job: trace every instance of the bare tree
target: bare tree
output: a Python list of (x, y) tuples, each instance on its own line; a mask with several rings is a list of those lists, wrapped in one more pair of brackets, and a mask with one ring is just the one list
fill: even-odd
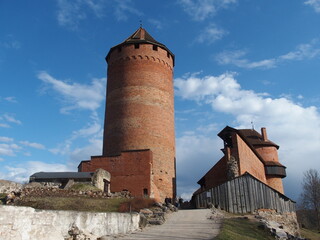
[(317, 221), (317, 226), (320, 231), (320, 175), (318, 171), (314, 169), (310, 169), (304, 173), (303, 184), (303, 191), (301, 195), (302, 203), (305, 209), (309, 209), (313, 211), (314, 211)]

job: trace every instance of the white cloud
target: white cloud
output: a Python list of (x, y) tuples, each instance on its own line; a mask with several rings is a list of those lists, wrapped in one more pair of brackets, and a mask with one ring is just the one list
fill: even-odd
[(221, 142), (216, 138), (209, 137), (193, 132), (189, 132), (181, 137), (176, 138), (176, 145), (177, 167), (177, 175), (178, 195), (182, 195), (184, 199), (188, 199), (192, 194), (199, 186), (195, 183), (213, 166), (216, 161), (220, 159), (222, 155), (219, 151)]
[(246, 51), (242, 50), (238, 50), (234, 51), (224, 51), (220, 53), (216, 56), (216, 59), (219, 64), (225, 65), (230, 64), (243, 68), (250, 68), (248, 69), (255, 68), (271, 68), (275, 67), (276, 63), (276, 59), (267, 59), (259, 61), (252, 62), (245, 58), (243, 57), (246, 55)]
[(224, 51), (218, 54), (215, 58), (218, 63), (224, 65), (230, 64), (234, 65), (238, 67), (251, 69), (256, 68), (263, 68), (267, 69), (277, 67), (281, 63), (292, 61), (297, 61), (307, 59), (312, 59), (316, 57), (320, 56), (320, 49), (319, 40), (315, 39), (310, 42), (311, 43), (306, 44), (302, 44), (298, 45), (294, 51), (291, 51), (283, 55), (278, 56), (273, 58), (265, 59), (257, 61), (251, 61), (244, 57), (248, 53), (243, 50), (228, 51)]
[(228, 33), (224, 30), (218, 27), (215, 24), (211, 23), (213, 24), (209, 24), (199, 35), (196, 39), (197, 42), (201, 43), (205, 43), (210, 44), (220, 39)]
[(45, 149), (45, 146), (39, 143), (32, 142), (26, 141), (20, 141), (20, 143), (26, 146), (38, 149)]
[(15, 167), (9, 166), (5, 166), (4, 168), (5, 172), (0, 171), (0, 179), (4, 179), (19, 182), (26, 182), (28, 181), (30, 176), (34, 173), (42, 171), (47, 172), (69, 171), (74, 171), (76, 170), (72, 168), (63, 164), (54, 164), (46, 163), (38, 161), (28, 161), (23, 164), (23, 167), (22, 165)]
[(0, 144), (0, 155), (11, 156), (15, 156), (15, 152), (21, 148), (17, 145), (13, 143), (11, 144), (4, 143)]
[(0, 136), (0, 142), (13, 142), (13, 139), (12, 138)]
[(178, 1), (181, 6), (182, 6), (183, 10), (193, 18), (193, 20), (198, 21), (202, 21), (210, 17), (215, 15), (218, 10), (222, 8), (227, 8), (231, 4), (233, 4), (237, 2), (237, 0), (180, 0)]
[(154, 19), (148, 19), (148, 22), (155, 26), (155, 28), (160, 29), (164, 28), (163, 27), (163, 25), (162, 21), (161, 21)]
[(20, 125), (21, 125), (21, 121), (16, 119), (15, 118), (13, 115), (9, 114), (6, 114), (2, 115), (2, 118), (8, 122), (13, 123)]
[(76, 83), (67, 83), (61, 80), (56, 79), (43, 70), (36, 76), (45, 83), (49, 85), (52, 89), (60, 95), (66, 106), (60, 109), (62, 113), (67, 113), (72, 110), (77, 109), (91, 110), (91, 111), (95, 112), (100, 106), (105, 97), (105, 88), (106, 88), (105, 84), (106, 80), (103, 78), (98, 79), (96, 78), (92, 79), (91, 85), (88, 85)]
[(115, 4), (116, 2), (114, 13), (118, 21), (124, 21), (128, 19), (128, 14), (133, 14), (138, 16), (142, 16), (143, 14), (142, 12), (137, 9), (133, 6), (133, 2), (130, 0), (115, 0)]
[(10, 128), (10, 125), (9, 125), (5, 123), (0, 123), (0, 127), (6, 128)]
[(5, 100), (12, 103), (17, 103), (17, 101), (15, 97), (11, 96), (7, 97), (5, 97), (4, 100)]
[(309, 5), (314, 8), (314, 10), (318, 13), (320, 13), (320, 0), (310, 0), (303, 2), (307, 5)]
[[(272, 98), (264, 93), (257, 93), (251, 90), (244, 90), (236, 80), (234, 74), (226, 73), (219, 76), (210, 76), (200, 77), (197, 75), (191, 75), (175, 79), (176, 94), (184, 99), (194, 100), (203, 103), (210, 104), (214, 111), (226, 113), (234, 116), (236, 120), (236, 128), (250, 128), (250, 121), (254, 121), (255, 126), (263, 126), (267, 127), (269, 138), (273, 141), (280, 145), (279, 157), (282, 163), (287, 166), (288, 175), (290, 180), (294, 176), (301, 179), (302, 172), (310, 168), (320, 169), (320, 163), (317, 158), (320, 154), (320, 138), (319, 134), (320, 130), (320, 116), (319, 109), (313, 106), (308, 107), (304, 107), (284, 97), (276, 98)], [(191, 152), (197, 149), (196, 144), (184, 145), (186, 150)], [(303, 158), (304, 165), (300, 165)], [(194, 156), (195, 160), (198, 157)]]
[(9, 34), (5, 36), (4, 37), (1, 41), (0, 39), (0, 46), (5, 48), (8, 49), (16, 49), (16, 50), (21, 48), (21, 44), (20, 42), (16, 40), (14, 36), (10, 34)]
[(103, 16), (104, 2), (106, 1), (100, 0), (72, 0), (74, 1), (66, 0), (57, 0), (58, 8), (57, 18), (59, 25), (66, 27), (72, 30), (76, 30), (78, 27), (81, 21), (87, 18), (89, 13), (93, 13), (95, 17), (101, 18)]

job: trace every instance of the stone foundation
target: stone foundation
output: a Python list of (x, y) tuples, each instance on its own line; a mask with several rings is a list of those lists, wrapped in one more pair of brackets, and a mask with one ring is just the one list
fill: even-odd
[(84, 234), (91, 237), (89, 239), (96, 239), (103, 236), (128, 233), (139, 229), (139, 223), (140, 217), (138, 213), (98, 213), (86, 212), (64, 211), (38, 210), (28, 207), (0, 206), (0, 239), (13, 240), (62, 240), (70, 238), (70, 233), (75, 234), (74, 231), (76, 228), (79, 234)]

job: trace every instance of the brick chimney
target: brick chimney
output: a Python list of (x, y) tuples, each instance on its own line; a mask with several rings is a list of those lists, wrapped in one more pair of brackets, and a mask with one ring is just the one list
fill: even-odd
[(261, 133), (263, 141), (267, 141), (268, 140), (267, 135), (266, 128), (264, 127), (261, 128)]

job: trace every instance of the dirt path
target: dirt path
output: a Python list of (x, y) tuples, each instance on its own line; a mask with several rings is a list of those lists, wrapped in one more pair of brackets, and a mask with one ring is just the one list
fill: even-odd
[(180, 210), (177, 212), (168, 215), (168, 219), (163, 225), (147, 227), (140, 232), (136, 232), (125, 236), (117, 238), (123, 240), (141, 240), (145, 239), (154, 240), (193, 240), (210, 240), (218, 235), (221, 223), (221, 219), (208, 219), (211, 215), (211, 211), (208, 209), (195, 209), (191, 210)]

